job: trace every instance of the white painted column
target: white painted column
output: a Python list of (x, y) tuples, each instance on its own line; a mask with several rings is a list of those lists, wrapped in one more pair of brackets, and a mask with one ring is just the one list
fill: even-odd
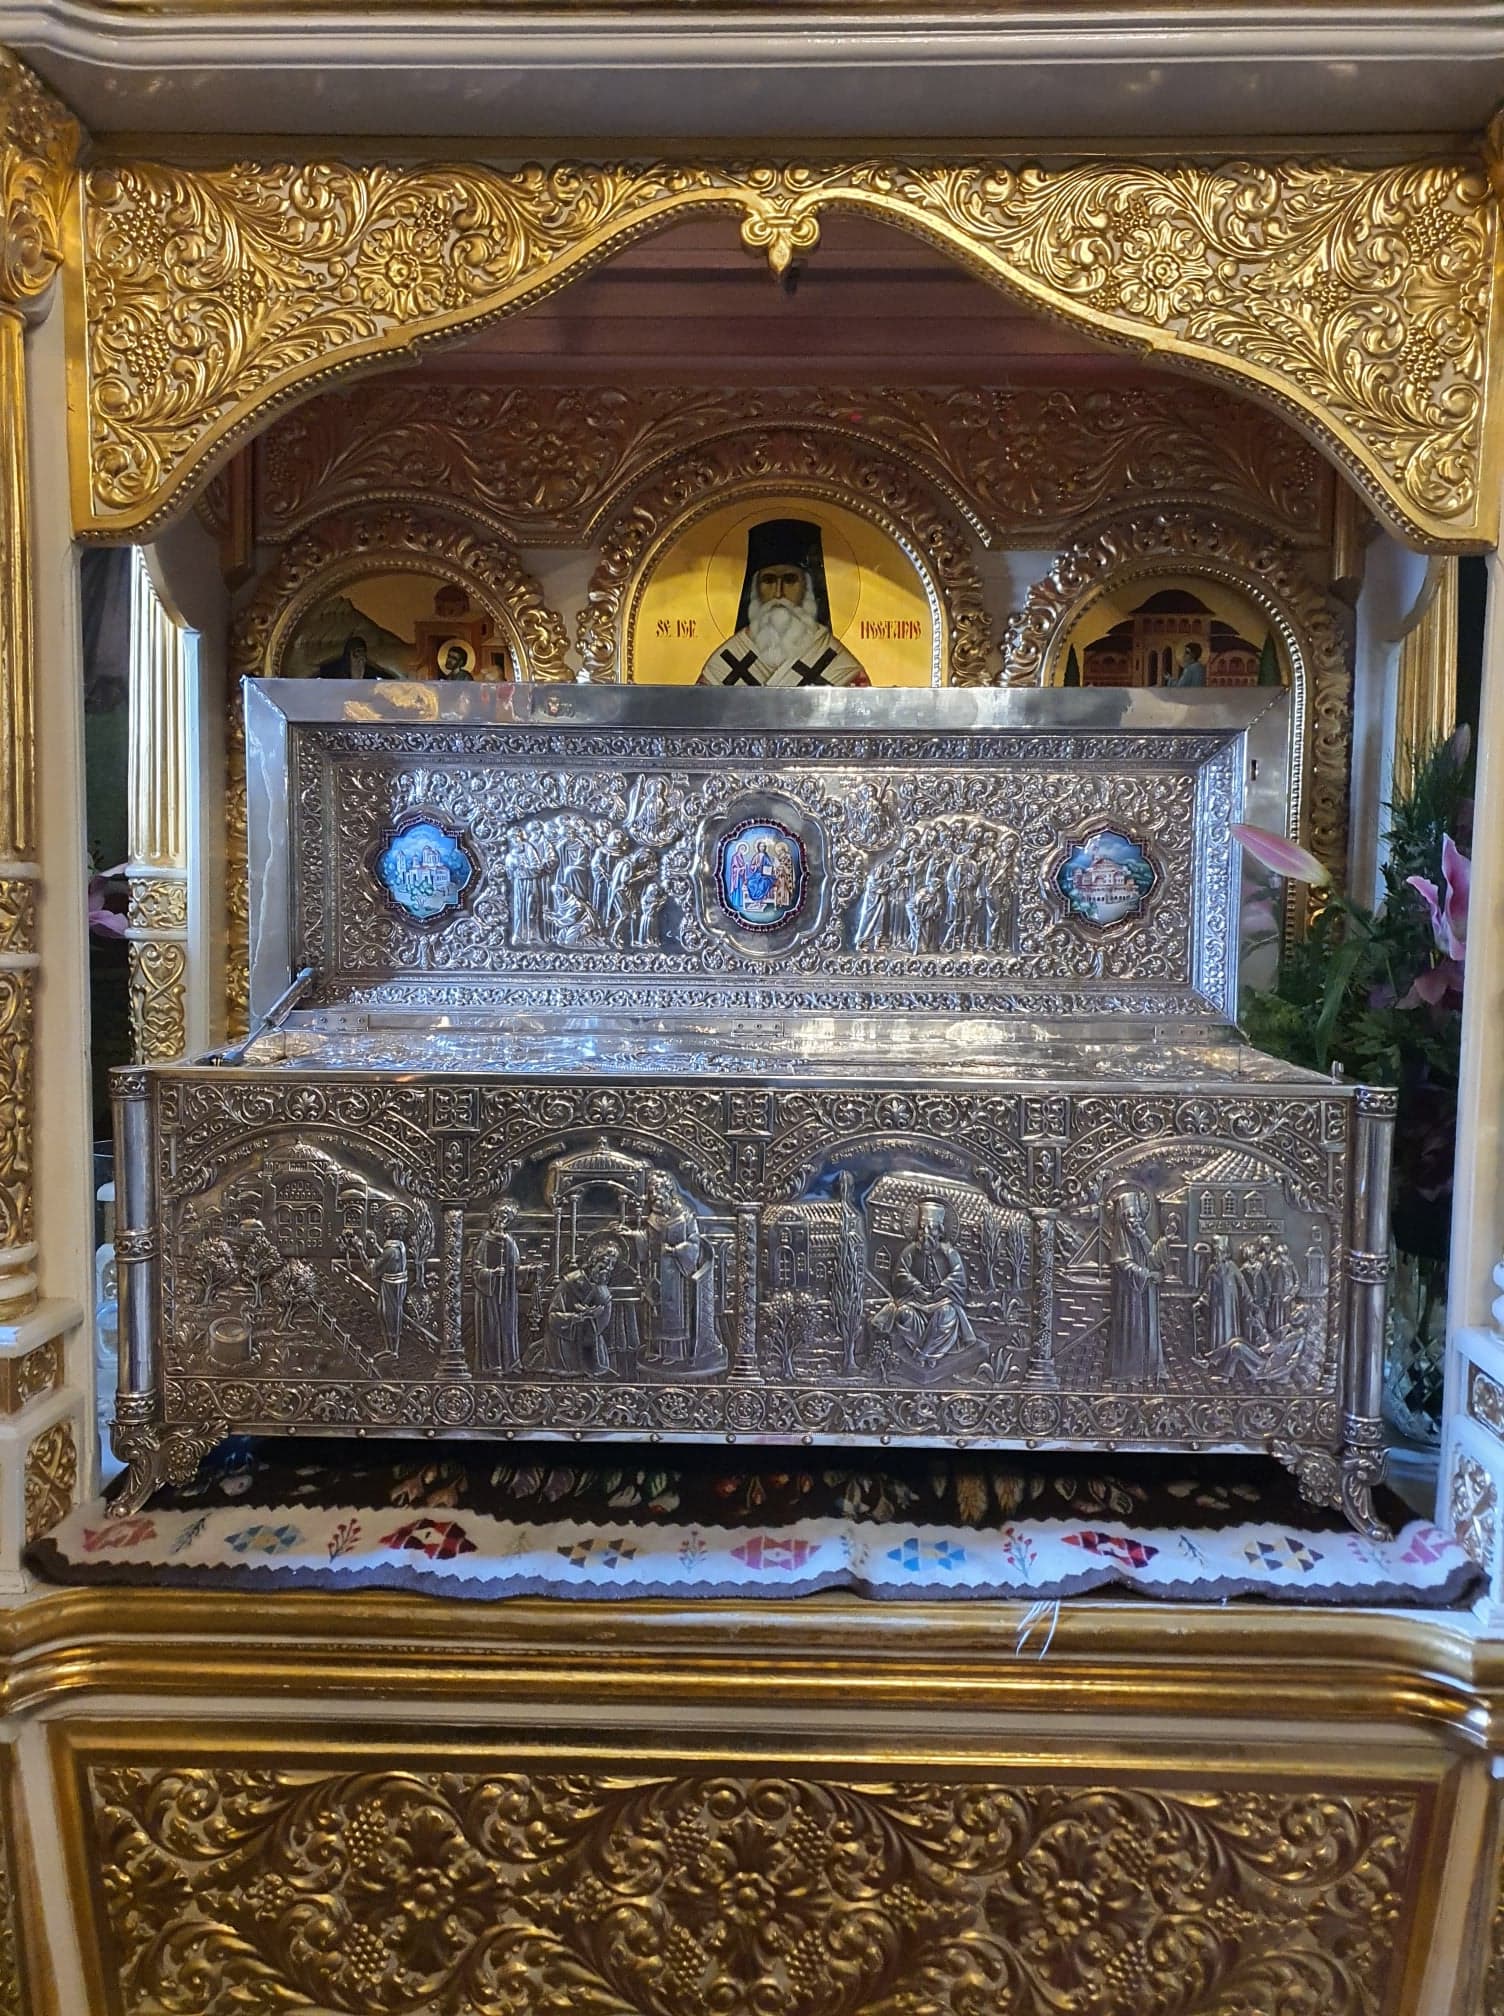
[(224, 1039), (226, 918), (225, 879), (226, 654), (230, 604), (216, 540), (191, 512), (165, 531), (145, 554), (157, 596), (179, 630), (185, 666), (182, 704), (187, 876), (186, 1048), (192, 1054)]
[(128, 856), (129, 913), (126, 934), (130, 957), (130, 1008), (133, 1060), (138, 1063), (172, 1061), (187, 1051), (188, 933), (188, 816), (187, 655), (185, 634), (162, 603), (141, 553), (132, 555), (129, 673)]
[(1422, 592), (1428, 574), (1426, 557), (1405, 547), (1386, 534), (1376, 538), (1368, 551), (1362, 589), (1357, 601), (1354, 666), (1353, 737), (1349, 825), (1349, 890), (1356, 901), (1371, 905), (1378, 894), (1377, 866), (1379, 839), (1388, 822), (1386, 807), (1393, 773), (1396, 699), (1404, 624)]
[[(63, 312), (55, 292), (45, 319), (27, 332), (27, 408), (30, 474), (29, 544), (35, 665), (36, 847), (39, 881), (33, 1161), (40, 1303), (27, 1315), (0, 1327), (0, 1359), (11, 1360), (49, 1348), (61, 1353), (61, 1385), (33, 1400), (4, 1424), (25, 1448), (33, 1502), (25, 1511), (26, 1478), (16, 1479), (11, 1451), (0, 1451), (8, 1499), (21, 1492), (24, 1527), (49, 1523), (69, 1497), (91, 1490), (98, 1466), (93, 1421), (92, 1303), (94, 1242), (82, 649), (77, 570), (68, 497)], [(0, 1591), (23, 1588), (9, 1544), (0, 1560)], [(48, 1461), (38, 1461), (39, 1438), (48, 1433)]]

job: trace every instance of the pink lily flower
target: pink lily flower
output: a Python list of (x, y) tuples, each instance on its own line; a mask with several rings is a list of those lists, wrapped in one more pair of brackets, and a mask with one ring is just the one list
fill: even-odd
[(1316, 887), (1327, 886), (1331, 878), (1327, 868), (1305, 849), (1278, 832), (1249, 824), (1235, 823), (1229, 828), (1232, 836), (1250, 857), (1275, 874)]
[(90, 877), (87, 891), (88, 913), (88, 928), (95, 936), (119, 938), (123, 936), (128, 926), (126, 913), (108, 907), (106, 896), (110, 872)]
[(1470, 880), (1470, 863), (1448, 835), (1443, 838), (1442, 871), (1445, 895), (1427, 878), (1416, 876), (1408, 877), (1408, 886), (1415, 889), (1427, 906), (1436, 944), (1446, 960), (1461, 964), (1465, 959)]
[(1418, 974), (1407, 992), (1395, 1005), (1402, 1009), (1415, 1007), (1422, 1004), (1437, 1007), (1443, 1006), (1454, 991), (1460, 998), (1463, 988), (1463, 965), (1457, 960), (1447, 957)]

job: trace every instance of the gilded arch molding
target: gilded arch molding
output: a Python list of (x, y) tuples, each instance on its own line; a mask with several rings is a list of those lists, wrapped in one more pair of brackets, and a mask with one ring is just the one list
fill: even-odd
[(231, 1029), (244, 1029), (247, 1011), (249, 937), (245, 757), (240, 692), (245, 677), (276, 676), (299, 619), (321, 596), (372, 572), (428, 572), (464, 587), (495, 622), (511, 648), (523, 677), (555, 682), (572, 680), (565, 625), (545, 603), (538, 583), (508, 546), (478, 536), (462, 524), (415, 513), (378, 508), (322, 519), (289, 544), (258, 582), (235, 618), (230, 639), (226, 793), (227, 1005)]
[(602, 537), (588, 598), (576, 626), (582, 668), (590, 681), (609, 683), (623, 677), (630, 658), (630, 630), (637, 597), (652, 561), (668, 542), (703, 512), (739, 495), (802, 493), (841, 504), (878, 522), (903, 545), (928, 589), (937, 622), (937, 667), (943, 682), (959, 685), (994, 684), (998, 662), (990, 622), (966, 533), (938, 503), (928, 485), (894, 461), (829, 433), (749, 430), (681, 456), (624, 497)]
[(261, 579), (234, 621), (230, 649), (231, 672), (236, 677), (277, 676), (298, 621), (322, 595), (376, 572), (429, 572), (465, 588), (499, 626), (525, 679), (568, 682), (575, 675), (567, 662), (568, 638), (562, 619), (545, 604), (540, 585), (509, 546), (478, 535), (455, 521), (413, 512), (381, 508), (348, 512), (319, 521), (287, 546)]
[(76, 511), (83, 534), (136, 535), (165, 520), (225, 454), (285, 405), (353, 370), (527, 306), (632, 242), (694, 214), (726, 214), (776, 273), (818, 244), (823, 213), (862, 213), (926, 240), (1020, 300), (1106, 341), (1239, 386), (1296, 421), (1342, 465), (1381, 515), (1418, 542), (1456, 548), (1494, 541), (1498, 452), (1483, 417), (1492, 302), (1495, 211), (1483, 160), (1466, 156), (1393, 166), (1314, 160), (1156, 166), (1092, 161), (1059, 168), (968, 159), (749, 164), (561, 163), (515, 167), (354, 165), (339, 161), (251, 163), (204, 169), (141, 161), (94, 167), (81, 178), (79, 259), (72, 266)]
[(1004, 645), (1004, 682), (1019, 685), (1046, 683), (1078, 619), (1110, 589), (1180, 573), (1218, 581), (1242, 595), (1266, 616), (1285, 649), (1294, 673), (1292, 740), (1301, 755), (1292, 766), (1294, 826), (1341, 887), (1347, 876), (1347, 807), (1353, 731), (1351, 641), (1338, 605), (1312, 582), (1297, 554), (1259, 530), (1226, 517), (1183, 511), (1133, 513), (1107, 523), (1063, 553), (1011, 621)]

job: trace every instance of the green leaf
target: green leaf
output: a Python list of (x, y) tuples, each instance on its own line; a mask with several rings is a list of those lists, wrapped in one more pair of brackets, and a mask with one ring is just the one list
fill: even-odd
[(1347, 998), (1348, 991), (1363, 956), (1364, 948), (1357, 939), (1348, 939), (1338, 948), (1330, 967), (1315, 1031), (1315, 1046), (1324, 1066), (1332, 1059), (1332, 1038)]

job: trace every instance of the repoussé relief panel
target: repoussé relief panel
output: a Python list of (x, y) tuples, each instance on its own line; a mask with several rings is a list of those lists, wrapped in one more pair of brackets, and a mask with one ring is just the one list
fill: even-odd
[[(253, 1083), (240, 1112), (243, 1146), (225, 1137), (228, 1093), (190, 1081), (162, 1089), (158, 1174), (166, 1234), (161, 1298), (167, 1424), (210, 1429), (228, 1412), (250, 1427), (428, 1426), (859, 1438), (866, 1434), (1211, 1443), (1277, 1436), (1312, 1449), (1338, 1438), (1336, 1338), (1344, 1289), (1344, 1110), (1278, 1098), (1144, 1097), (696, 1090), (679, 1083), (574, 1088), (548, 1080), (504, 1094), (470, 1078), (408, 1087), (324, 1078)], [(1219, 1325), (1219, 1267), (1251, 1237), (1268, 1290), (1256, 1353)], [(1136, 1239), (1153, 1252), (1162, 1289), (1140, 1312), (1131, 1295)]]

